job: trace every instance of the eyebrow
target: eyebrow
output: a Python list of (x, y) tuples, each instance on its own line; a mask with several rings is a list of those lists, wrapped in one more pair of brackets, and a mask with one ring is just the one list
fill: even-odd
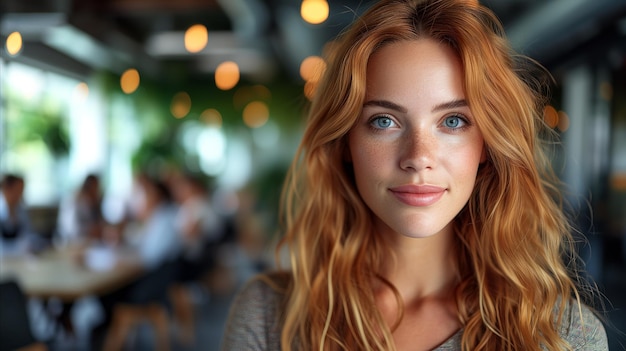
[(440, 104), (436, 106), (432, 109), (432, 112), (438, 112), (446, 110), (454, 109), (464, 107), (468, 107), (467, 101), (464, 99), (456, 99), (458, 100), (454, 100)]
[(387, 100), (371, 100), (364, 103), (364, 107), (369, 106), (376, 106), (391, 109), (399, 112), (406, 113), (409, 111), (405, 108), (397, 104)]
[[(369, 106), (377, 106), (394, 110), (403, 113), (407, 113), (408, 111), (406, 108), (393, 102), (386, 100), (371, 100), (364, 103), (364, 107)], [(433, 107), (432, 112), (437, 112), (463, 107), (467, 107), (468, 105), (466, 99), (457, 99), (437, 105)]]

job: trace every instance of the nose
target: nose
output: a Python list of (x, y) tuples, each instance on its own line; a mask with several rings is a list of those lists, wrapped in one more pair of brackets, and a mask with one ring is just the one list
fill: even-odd
[(436, 138), (430, 132), (420, 131), (421, 132), (407, 133), (402, 139), (400, 163), (400, 169), (407, 171), (420, 171), (434, 168), (436, 160), (436, 156), (438, 147)]

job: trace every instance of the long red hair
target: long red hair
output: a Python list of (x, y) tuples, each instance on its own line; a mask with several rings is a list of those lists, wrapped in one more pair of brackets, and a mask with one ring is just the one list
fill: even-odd
[(382, 46), (390, 42), (430, 38), (449, 45), (459, 55), (463, 68), (466, 99), (486, 144), (488, 159), (480, 168), (475, 189), (467, 205), (455, 220), (462, 280), (457, 289), (458, 318), (464, 329), (462, 339), (463, 350), (566, 349), (567, 345), (561, 338), (555, 324), (554, 310), (563, 311), (571, 296), (578, 296), (576, 285), (562, 259), (564, 254), (572, 254), (570, 228), (561, 208), (556, 183), (539, 137), (543, 130), (542, 113), (545, 100), (540, 82), (519, 64), (530, 61), (514, 54), (506, 40), (500, 23), (490, 10), (469, 0), (384, 0), (375, 4), (340, 37), (327, 60), (328, 66), (311, 106), (306, 130), (285, 184), (283, 202), (285, 233), (279, 250), (286, 246), (290, 254), (290, 280), (284, 312), (281, 342), (283, 350), (295, 348), (305, 350), (395, 350), (390, 328), (386, 325), (375, 305), (371, 285), (382, 262), (392, 254), (372, 228), (371, 213), (358, 194), (350, 165), (346, 161), (346, 136), (360, 115), (366, 91), (366, 71), (369, 57)]

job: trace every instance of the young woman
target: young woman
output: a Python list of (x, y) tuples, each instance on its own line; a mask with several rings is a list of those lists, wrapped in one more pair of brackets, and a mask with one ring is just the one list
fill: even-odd
[(290, 251), (290, 270), (266, 275), (249, 283), (233, 304), (222, 347), (226, 350), (607, 350), (607, 340), (603, 325), (583, 303), (576, 275), (563, 255), (572, 255), (570, 229), (560, 207), (554, 179), (538, 136), (544, 135), (542, 85), (522, 69), (524, 60), (512, 54), (499, 23), (490, 11), (469, 0), (383, 0), (367, 11), (340, 39), (311, 107), (308, 125), (285, 188), (286, 232), (283, 241)]

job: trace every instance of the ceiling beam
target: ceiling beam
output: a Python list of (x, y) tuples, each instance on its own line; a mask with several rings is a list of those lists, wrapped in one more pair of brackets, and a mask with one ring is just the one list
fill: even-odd
[(545, 60), (568, 50), (595, 35), (606, 25), (606, 19), (621, 13), (626, 13), (626, 0), (555, 0), (546, 1), (535, 7), (528, 13), (506, 27), (507, 36), (516, 50), (540, 60)]

